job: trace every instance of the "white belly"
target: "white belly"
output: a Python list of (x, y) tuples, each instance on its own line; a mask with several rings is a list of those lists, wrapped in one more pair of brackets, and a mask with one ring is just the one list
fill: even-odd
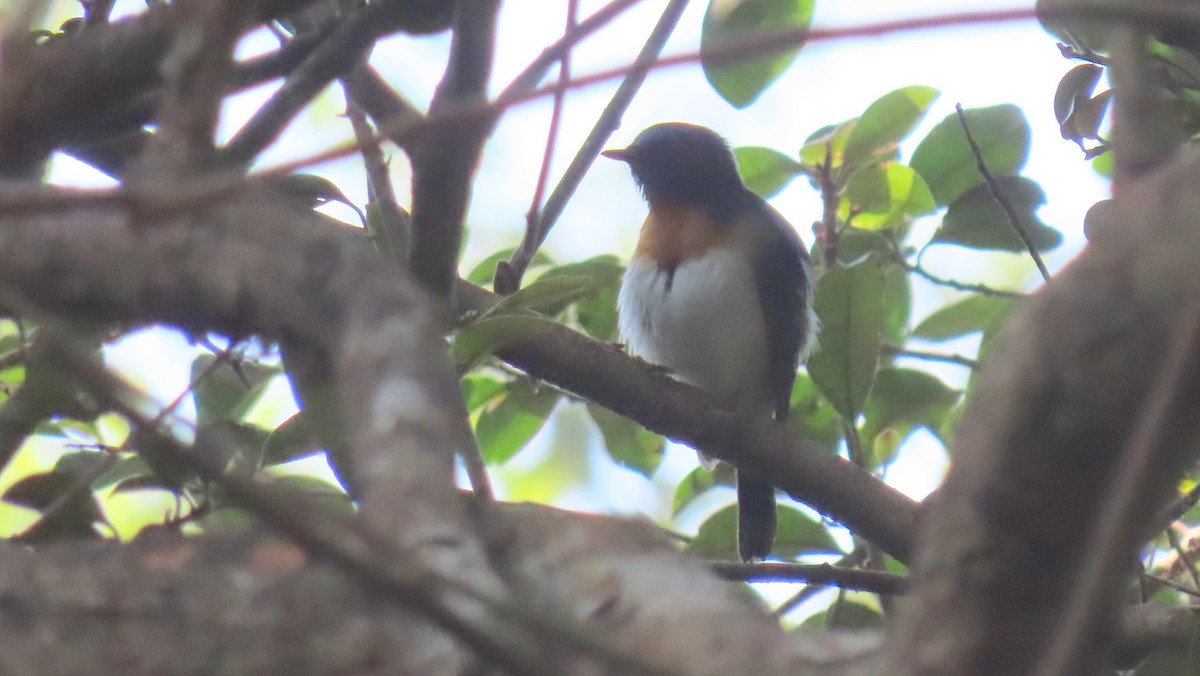
[(626, 271), (618, 299), (618, 322), (621, 335), (631, 354), (669, 369), (680, 379), (709, 391), (726, 406), (748, 411), (769, 413), (773, 407), (768, 365), (767, 337), (753, 270), (748, 265), (750, 257), (732, 248), (717, 248), (701, 258), (686, 261), (676, 268), (670, 290), (666, 290), (668, 275), (660, 271), (656, 263), (636, 256)]

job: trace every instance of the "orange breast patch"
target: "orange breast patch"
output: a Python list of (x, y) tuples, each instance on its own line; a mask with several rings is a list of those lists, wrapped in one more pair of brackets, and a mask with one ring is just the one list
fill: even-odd
[(641, 229), (635, 255), (655, 260), (662, 267), (673, 268), (685, 261), (701, 257), (714, 247), (725, 243), (733, 235), (733, 228), (717, 221), (700, 209), (678, 204), (660, 204), (653, 207)]

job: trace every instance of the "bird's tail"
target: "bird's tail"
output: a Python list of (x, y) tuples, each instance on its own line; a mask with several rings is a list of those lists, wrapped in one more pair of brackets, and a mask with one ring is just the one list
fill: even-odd
[(773, 486), (739, 471), (737, 477), (738, 517), (737, 543), (740, 557), (743, 561), (760, 560), (766, 558), (772, 549), (776, 530), (776, 500)]

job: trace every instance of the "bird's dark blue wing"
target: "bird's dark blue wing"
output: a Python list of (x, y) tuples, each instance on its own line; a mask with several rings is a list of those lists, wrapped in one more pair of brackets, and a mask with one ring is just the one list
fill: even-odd
[(799, 356), (813, 332), (810, 324), (809, 305), (811, 298), (812, 272), (808, 253), (796, 232), (777, 211), (760, 198), (751, 195), (757, 201), (756, 216), (760, 247), (756, 281), (759, 298), (766, 318), (769, 366), (775, 405), (775, 418), (782, 421), (786, 419), (791, 392), (798, 366)]

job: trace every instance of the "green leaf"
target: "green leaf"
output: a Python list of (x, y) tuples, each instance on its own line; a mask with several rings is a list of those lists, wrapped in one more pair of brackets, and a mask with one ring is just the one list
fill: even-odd
[(932, 103), (940, 95), (937, 89), (924, 86), (909, 86), (891, 92), (878, 99), (866, 109), (847, 141), (843, 161), (844, 165), (856, 165), (894, 152), (898, 143), (910, 134), (924, 117)]
[(98, 490), (115, 485), (125, 480), (135, 477), (144, 477), (152, 475), (152, 470), (139, 455), (130, 453), (122, 457), (112, 466), (92, 483), (93, 490)]
[[(972, 188), (984, 183), (977, 167), (977, 161), (967, 141), (957, 114), (952, 113), (940, 122), (920, 143), (914, 152), (910, 165), (925, 181), (938, 205), (948, 205)], [(1031, 130), (1023, 112), (1014, 105), (1005, 104), (992, 107), (965, 110), (964, 114), (972, 135), (980, 149), (980, 153), (989, 171), (996, 177), (1016, 175), (1027, 160), (1030, 148)]]
[(818, 632), (823, 633), (833, 630), (854, 631), (879, 631), (886, 628), (886, 621), (879, 612), (863, 604), (843, 599), (839, 599), (828, 610), (816, 613), (805, 619), (797, 629), (803, 632)]
[(772, 197), (778, 193), (799, 174), (802, 167), (797, 161), (778, 151), (764, 147), (739, 147), (734, 149), (734, 153), (742, 179), (750, 190), (764, 199)]
[(700, 54), (702, 67), (709, 82), (720, 95), (737, 108), (744, 108), (754, 101), (775, 80), (785, 71), (800, 50), (802, 43), (759, 59), (743, 60), (733, 63), (731, 59), (719, 57), (719, 51), (734, 46), (761, 40), (764, 36), (787, 30), (807, 30), (811, 25), (815, 0), (717, 0), (710, 2), (702, 25)]
[(481, 318), (515, 314), (524, 310), (538, 312), (552, 316), (561, 310), (565, 305), (588, 295), (600, 286), (602, 282), (596, 278), (582, 275), (563, 275), (545, 276), (505, 297), (484, 313)]
[(790, 408), (787, 426), (797, 436), (817, 442), (829, 448), (835, 448), (842, 434), (839, 415), (833, 407), (819, 392), (808, 374), (800, 372), (795, 379), (790, 400)]
[(575, 300), (574, 318), (580, 328), (598, 340), (615, 340), (617, 332), (616, 300), (619, 290), (624, 267), (616, 256), (604, 254), (580, 262), (559, 266), (546, 271), (541, 277), (572, 276), (587, 277), (595, 282), (593, 289), (582, 297)]
[(203, 426), (217, 420), (241, 421), (261, 396), (269, 382), (281, 370), (277, 367), (263, 365), (248, 361), (238, 361), (236, 370), (230, 363), (214, 364), (217, 358), (214, 354), (201, 354), (193, 362), (191, 370), (191, 382), (195, 383), (193, 393), (197, 414), (197, 426)]
[[(516, 250), (513, 248), (506, 248), (492, 254), (476, 265), (465, 277), (467, 281), (479, 285), (490, 285), (493, 281), (498, 264), (502, 260), (506, 260)], [(534, 270), (540, 267), (552, 264), (552, 259), (540, 250), (534, 255), (528, 270)]]
[[(1023, 252), (1026, 248), (1001, 204), (996, 201), (987, 185), (979, 185), (960, 196), (950, 205), (940, 226), (931, 241), (954, 244), (971, 248)], [(1060, 232), (1046, 225), (1037, 218), (1036, 211), (1045, 201), (1045, 194), (1037, 183), (1023, 177), (1002, 177), (998, 182), (1037, 250), (1041, 252), (1053, 249), (1062, 243), (1063, 238)]]
[(561, 265), (548, 269), (540, 276), (538, 280), (559, 277), (585, 277), (596, 278), (600, 284), (619, 283), (624, 269), (618, 257), (612, 254), (602, 254), (578, 262)]
[(456, 332), (451, 349), (451, 353), (461, 372), (469, 371), (488, 355), (507, 346), (549, 330), (554, 330), (559, 326), (556, 322), (536, 313), (528, 312), (520, 314), (511, 314), (485, 317), (474, 322)]
[(473, 413), (503, 393), (509, 381), (476, 372), (464, 376), (460, 382), (465, 403), (469, 412)]
[(800, 159), (803, 164), (815, 167), (823, 166), (827, 152), (832, 151), (831, 166), (836, 167), (841, 166), (846, 144), (858, 122), (857, 117), (837, 125), (829, 125), (818, 130), (809, 136), (804, 143), (800, 152)]
[(883, 267), (884, 285), (883, 299), (884, 307), (884, 337), (894, 343), (902, 343), (911, 315), (911, 305), (912, 301), (911, 280), (907, 271), (899, 265), (890, 264)]
[(602, 434), (607, 452), (614, 461), (647, 477), (651, 476), (661, 463), (664, 453), (665, 438), (648, 430), (640, 425), (597, 404), (588, 401), (586, 409)]
[(737, 505), (729, 505), (717, 511), (702, 523), (697, 534), (689, 544), (687, 548), (694, 554), (703, 558), (737, 560), (738, 556), (736, 542), (737, 520)]
[[(1056, 90), (1053, 105), (1056, 118), (1060, 125), (1066, 124), (1077, 110), (1080, 104), (1089, 100), (1104, 70), (1096, 64), (1085, 63), (1075, 67), (1062, 77)], [(1068, 135), (1068, 129), (1062, 129), (1064, 138), (1071, 140), (1078, 140), (1078, 135)]]
[(87, 450), (62, 454), (51, 471), (73, 477), (78, 483), (90, 482), (105, 473), (119, 461), (116, 456), (105, 452)]
[(672, 516), (678, 516), (689, 504), (709, 490), (717, 486), (726, 486), (731, 488), (735, 486), (736, 475), (733, 467), (725, 463), (720, 463), (712, 470), (706, 469), (702, 466), (698, 466), (684, 478), (676, 488), (672, 504)]
[(118, 481), (113, 487), (111, 494), (114, 495), (145, 490), (150, 490), (163, 491), (178, 494), (181, 489), (178, 485), (171, 485), (152, 475), (134, 475)]
[(612, 342), (618, 338), (617, 301), (620, 286), (619, 281), (616, 285), (602, 287), (589, 297), (581, 300), (575, 306), (575, 318), (580, 328), (589, 335), (597, 340)]
[(1115, 175), (1114, 153), (1110, 152), (1106, 152), (1095, 157), (1091, 162), (1092, 169), (1098, 175), (1111, 181)]
[(227, 420), (218, 420), (196, 428), (196, 447), (207, 449), (213, 455), (207, 459), (211, 462), (227, 465), (237, 460), (237, 464), (246, 469), (256, 469), (261, 465), (263, 451), (272, 432), (257, 425)]
[(258, 465), (260, 467), (275, 465), (312, 454), (320, 448), (319, 443), (313, 438), (304, 421), (304, 412), (300, 411), (294, 414), (269, 433), (262, 446), (261, 455)]
[[(870, 395), (864, 407), (865, 421), (861, 435), (867, 439), (872, 439), (889, 429), (896, 429), (900, 437), (895, 440), (897, 446), (916, 426), (924, 426), (936, 434), (953, 406), (960, 399), (960, 393), (925, 371), (904, 368), (886, 367), (879, 369)], [(877, 449), (873, 459), (875, 467), (889, 460), (892, 449)]]
[(880, 262), (872, 256), (848, 267), (829, 269), (820, 280), (815, 295), (814, 306), (822, 326), (819, 350), (809, 358), (807, 369), (817, 387), (847, 421), (854, 420), (868, 396), (877, 365), (884, 324), (883, 299), (883, 276)]
[(1012, 306), (1012, 300), (1007, 298), (981, 295), (970, 295), (957, 302), (939, 309), (927, 317), (914, 328), (911, 336), (931, 341), (945, 341), (979, 331), (983, 331), (1003, 320)]
[(53, 471), (24, 477), (6, 490), (2, 499), (7, 502), (43, 512), (43, 517), (14, 539), (28, 543), (37, 543), (63, 540), (100, 538), (92, 524), (104, 520), (103, 512), (93, 493), (75, 477), (61, 472)]
[(496, 404), (482, 411), (477, 422), (476, 433), (485, 460), (490, 463), (505, 463), (532, 439), (541, 428), (559, 400), (559, 393), (548, 386), (535, 388), (527, 378), (518, 378), (509, 382), (504, 397)]
[[(778, 505), (777, 532), (771, 555), (788, 560), (802, 554), (815, 553), (837, 553), (841, 551), (826, 528), (795, 508), (785, 505)], [(705, 558), (720, 559), (736, 559), (738, 555), (736, 545), (737, 505), (730, 505), (717, 511), (701, 525), (697, 534), (688, 547), (692, 553)]]
[(772, 551), (772, 555), (785, 559), (791, 559), (804, 554), (825, 553), (841, 553), (840, 549), (825, 525), (811, 518), (796, 508), (786, 505), (778, 505), (777, 531), (775, 541)]
[(889, 258), (895, 255), (897, 248), (892, 231), (871, 231), (851, 228), (844, 229), (839, 238), (837, 256), (839, 262), (845, 265), (849, 265), (870, 254), (877, 253), (883, 258)]
[(853, 213), (848, 215), (850, 224), (856, 228), (868, 230), (893, 229), (907, 224), (917, 217), (936, 211), (937, 206), (922, 177), (909, 167), (896, 163), (885, 166), (871, 165), (856, 171), (847, 183), (845, 196)]

